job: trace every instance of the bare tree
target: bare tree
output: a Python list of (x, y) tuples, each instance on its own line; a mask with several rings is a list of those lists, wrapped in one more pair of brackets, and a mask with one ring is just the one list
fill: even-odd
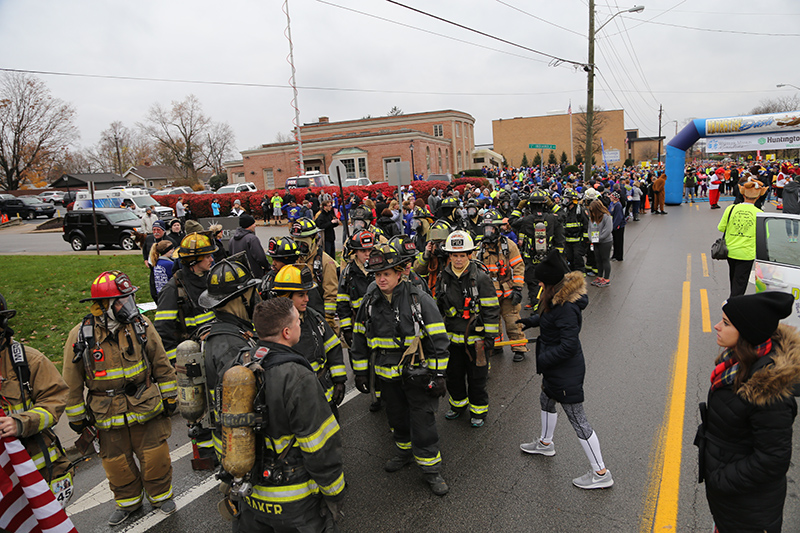
[[(602, 108), (595, 106), (592, 116), (592, 123), (593, 137), (592, 141), (593, 147), (593, 151), (592, 156), (601, 152), (601, 134), (606, 121)], [(588, 121), (585, 109), (582, 105), (579, 109), (579, 113), (575, 114), (576, 126), (573, 133), (573, 139), (575, 147), (586, 147)]]
[(748, 114), (764, 114), (785, 112), (794, 111), (800, 109), (800, 99), (796, 94), (791, 96), (783, 96), (773, 99), (766, 99), (761, 101), (758, 106), (754, 107)]
[(150, 108), (145, 123), (138, 126), (154, 141), (157, 154), (162, 164), (174, 167), (188, 180), (196, 182), (200, 171), (213, 168), (217, 164), (221, 168), (221, 161), (231, 153), (234, 140), (232, 131), (227, 124), (218, 125), (203, 113), (201, 104), (195, 95), (189, 95), (183, 102), (173, 101), (169, 110), (156, 103)]
[(41, 176), (42, 167), (48, 166), (48, 160), (56, 157), (79, 137), (74, 122), (75, 111), (72, 106), (52, 96), (45, 83), (33, 76), (16, 73), (7, 73), (0, 80), (0, 187), (4, 190), (15, 190), (19, 188), (21, 181), (36, 174)]
[(393, 106), (389, 112), (388, 112), (387, 116), (400, 116), (404, 114), (404, 112), (397, 106)]
[(279, 132), (276, 134), (275, 141), (276, 143), (280, 143), (291, 142), (295, 141), (294, 134), (291, 132), (287, 133)]
[(121, 175), (130, 168), (146, 161), (154, 161), (154, 153), (152, 145), (149, 139), (137, 131), (129, 128), (119, 121), (111, 122), (109, 127), (101, 133), (100, 139), (95, 146), (87, 150), (86, 156), (91, 160), (93, 165), (103, 172), (114, 172)]

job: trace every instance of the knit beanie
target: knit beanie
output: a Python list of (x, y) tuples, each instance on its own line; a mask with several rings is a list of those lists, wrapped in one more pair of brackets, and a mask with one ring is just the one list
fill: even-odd
[(791, 294), (780, 292), (770, 291), (749, 295), (736, 296), (727, 300), (722, 306), (722, 310), (739, 333), (748, 342), (754, 346), (764, 343), (776, 330), (781, 319), (785, 318), (791, 314), (795, 298)]
[(239, 217), (239, 226), (242, 228), (249, 228), (255, 224), (255, 220), (253, 216), (245, 213)]
[(184, 227), (187, 234), (203, 232), (204, 230), (203, 226), (199, 222), (189, 219), (191, 220), (187, 220)]
[(535, 267), (535, 278), (548, 286), (553, 286), (557, 284), (561, 281), (568, 270), (564, 260), (557, 249), (552, 249), (544, 260)]

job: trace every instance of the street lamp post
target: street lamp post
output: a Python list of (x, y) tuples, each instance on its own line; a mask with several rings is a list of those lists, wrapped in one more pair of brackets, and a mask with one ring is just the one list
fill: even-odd
[(591, 170), (593, 151), (594, 89), (594, 84), (595, 54), (594, 47), (595, 35), (614, 18), (619, 15), (625, 13), (639, 13), (644, 10), (644, 6), (635, 6), (629, 9), (622, 10), (614, 14), (595, 31), (594, 10), (595, 0), (589, 0), (588, 64), (585, 68), (588, 75), (587, 80), (586, 133), (586, 146), (584, 156), (584, 178), (587, 182), (591, 177)]
[(413, 139), (410, 143), (411, 162), (412, 172), (412, 183), (416, 175), (415, 172), (414, 154), (414, 150)]
[(792, 87), (798, 90), (800, 90), (800, 87), (797, 86), (792, 84), (777, 84), (776, 86), (777, 88), (788, 87)]

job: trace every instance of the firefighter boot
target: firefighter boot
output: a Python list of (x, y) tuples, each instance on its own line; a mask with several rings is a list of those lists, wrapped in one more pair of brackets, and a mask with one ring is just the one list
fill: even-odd
[(408, 452), (409, 453), (400, 452), (386, 463), (384, 467), (384, 471), (391, 473), (398, 471), (413, 462), (413, 457), (412, 453)]
[(428, 483), (431, 490), (434, 494), (438, 496), (442, 496), (446, 495), (449, 491), (449, 487), (442, 477), (439, 473), (426, 473), (425, 476), (425, 481)]

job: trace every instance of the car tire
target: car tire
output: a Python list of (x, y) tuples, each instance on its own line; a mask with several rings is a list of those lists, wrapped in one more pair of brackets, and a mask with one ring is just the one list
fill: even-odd
[(119, 242), (120, 246), (123, 250), (130, 251), (137, 249), (136, 244), (131, 235), (123, 235)]
[(74, 251), (84, 251), (86, 248), (86, 242), (84, 238), (76, 234), (71, 237), (70, 242), (71, 246)]
[(48, 220), (49, 219), (52, 219), (54, 215), (54, 213), (51, 213), (47, 215)]

